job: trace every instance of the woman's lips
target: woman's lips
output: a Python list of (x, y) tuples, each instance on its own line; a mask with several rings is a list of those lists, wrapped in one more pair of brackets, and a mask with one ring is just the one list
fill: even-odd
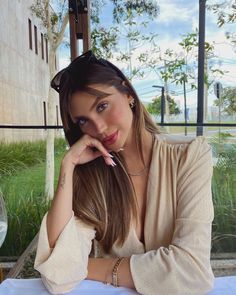
[(118, 135), (118, 131), (114, 132), (116, 133), (111, 134), (111, 135), (106, 137), (102, 142), (103, 144), (108, 145), (114, 144), (116, 142)]

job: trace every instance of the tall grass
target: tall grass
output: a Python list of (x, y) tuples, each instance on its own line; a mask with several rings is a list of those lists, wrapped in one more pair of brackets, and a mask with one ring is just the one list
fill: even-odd
[[(42, 140), (34, 142), (30, 142), (12, 143), (6, 144), (0, 143), (0, 177), (6, 175), (10, 176), (21, 169), (27, 168), (36, 164), (43, 163), (45, 162), (46, 149), (46, 145), (45, 141)], [(66, 144), (64, 139), (59, 138), (55, 140), (55, 154), (60, 154), (62, 150), (65, 150)]]
[(226, 133), (221, 133), (212, 140), (213, 154), (215, 158), (216, 162), (214, 167), (212, 185), (213, 198), (215, 211), (215, 216), (213, 226), (212, 248), (213, 252), (236, 252), (236, 145), (227, 143), (229, 142), (231, 136)]
[(38, 141), (36, 142), (24, 142), (22, 143), (0, 144), (0, 176), (7, 175), (11, 175), (16, 172), (20, 169), (23, 169), (38, 163), (42, 163), (44, 161), (45, 153), (45, 141)]
[[(45, 168), (45, 142), (40, 142), (34, 143), (22, 143), (6, 145), (6, 146), (1, 145), (0, 149), (4, 151), (3, 155), (0, 154), (0, 162), (4, 163), (5, 167), (1, 171), (0, 188), (3, 193), (8, 214), (8, 230), (6, 238), (0, 250), (0, 256), (17, 256), (22, 253), (38, 231), (43, 216), (47, 210), (49, 205), (44, 196)], [(65, 141), (61, 139), (57, 139), (55, 143), (55, 168), (56, 172), (55, 183), (57, 178), (61, 158), (65, 150)], [(10, 164), (4, 162), (7, 160)]]

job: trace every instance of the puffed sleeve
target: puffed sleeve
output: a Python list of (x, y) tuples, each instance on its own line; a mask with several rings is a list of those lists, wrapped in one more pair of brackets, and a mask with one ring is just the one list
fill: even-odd
[(95, 230), (84, 223), (73, 215), (59, 236), (53, 249), (50, 248), (48, 239), (46, 223), (47, 213), (43, 218), (40, 230), (37, 250), (34, 268), (41, 273), (41, 278), (49, 292), (53, 294), (63, 294), (72, 290), (75, 286), (77, 284), (87, 277), (87, 273), (88, 257), (90, 253), (92, 244), (92, 240), (95, 236)]
[(213, 275), (210, 263), (211, 235), (211, 229), (214, 212), (213, 207), (211, 191), (212, 165), (211, 148), (203, 137), (199, 137), (190, 143), (177, 146), (173, 148), (174, 157), (178, 158), (176, 182), (177, 207), (176, 214), (173, 237), (169, 246), (149, 251), (144, 254), (132, 255), (130, 262), (130, 267), (136, 290), (143, 295), (155, 295), (159, 294), (174, 295), (205, 295), (213, 286)]

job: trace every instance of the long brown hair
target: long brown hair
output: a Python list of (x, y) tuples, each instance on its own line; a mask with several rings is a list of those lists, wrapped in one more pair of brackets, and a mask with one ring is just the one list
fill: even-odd
[[(73, 208), (75, 215), (88, 224), (92, 225), (96, 230), (96, 238), (102, 245), (105, 252), (108, 253), (115, 242), (119, 245), (122, 246), (128, 234), (132, 219), (137, 222), (137, 207), (135, 193), (131, 180), (127, 172), (127, 168), (124, 159), (120, 153), (112, 152), (115, 161), (117, 165), (114, 169), (106, 165), (102, 157), (83, 165), (77, 165), (74, 171), (73, 182)], [(143, 161), (142, 142), (142, 134), (144, 129), (148, 130), (151, 134), (159, 133), (159, 130), (140, 101), (132, 85), (124, 75), (119, 75), (119, 70), (112, 64), (108, 62), (107, 66), (97, 63), (88, 64), (85, 68), (72, 77), (68, 76), (64, 77), (63, 86), (60, 91), (60, 107), (62, 120), (66, 138), (70, 146), (74, 144), (83, 134), (78, 125), (74, 124), (70, 115), (70, 99), (73, 93), (77, 91), (86, 91), (86, 87), (95, 84), (113, 86), (122, 93), (131, 95), (135, 101), (135, 105), (133, 109), (133, 127), (135, 131), (136, 144), (140, 155)]]

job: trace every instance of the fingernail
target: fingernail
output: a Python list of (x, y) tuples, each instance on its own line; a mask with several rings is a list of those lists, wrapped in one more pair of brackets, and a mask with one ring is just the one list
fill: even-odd
[(123, 151), (124, 149), (125, 148), (120, 148), (119, 151)]
[(110, 158), (111, 158), (115, 157), (109, 153), (108, 154)]
[(116, 165), (114, 161), (109, 157), (110, 158), (105, 158), (105, 162), (109, 165), (115, 166)]

